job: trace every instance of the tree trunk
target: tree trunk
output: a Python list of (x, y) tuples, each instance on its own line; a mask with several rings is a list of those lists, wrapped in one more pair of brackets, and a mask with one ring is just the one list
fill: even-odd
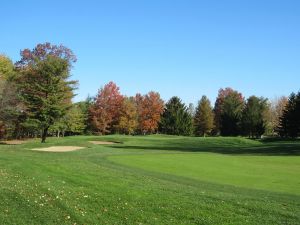
[(41, 143), (45, 143), (48, 131), (49, 126), (44, 128), (43, 127), (42, 134), (42, 139)]

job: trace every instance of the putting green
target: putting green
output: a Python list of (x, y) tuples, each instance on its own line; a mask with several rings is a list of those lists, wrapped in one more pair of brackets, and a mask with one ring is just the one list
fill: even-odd
[(115, 156), (108, 157), (110, 161), (124, 165), (150, 171), (184, 177), (204, 181), (221, 184), (232, 185), (242, 187), (295, 194), (300, 194), (300, 182), (299, 178), (300, 170), (300, 157), (280, 156), (241, 156), (207, 153), (185, 153), (181, 154), (153, 154), (137, 155)]

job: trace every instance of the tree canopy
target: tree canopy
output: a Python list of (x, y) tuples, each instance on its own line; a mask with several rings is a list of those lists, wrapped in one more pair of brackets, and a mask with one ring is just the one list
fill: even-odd
[(162, 116), (160, 124), (160, 131), (165, 134), (176, 135), (191, 135), (193, 132), (193, 120), (191, 115), (188, 110), (188, 108), (184, 105), (179, 97), (174, 96), (167, 102), (163, 113)]
[(267, 109), (267, 99), (263, 98), (259, 98), (255, 96), (250, 96), (247, 100), (244, 110), (243, 109), (242, 124), (243, 132), (247, 135), (253, 138), (255, 137), (259, 137), (263, 134), (265, 133), (266, 127), (266, 122), (264, 119), (264, 114)]
[(297, 138), (300, 134), (300, 92), (296, 93), (298, 94), (292, 93), (289, 97), (288, 102), (280, 118), (280, 122), (278, 128), (278, 129), (280, 136), (285, 137)]
[(214, 127), (214, 116), (210, 101), (206, 96), (202, 96), (201, 100), (200, 100), (196, 109), (196, 112), (194, 120), (195, 130), (195, 134), (199, 136), (205, 136), (209, 134), (210, 134)]
[(27, 49), (21, 52), (21, 59), (18, 63), (18, 87), (22, 101), (26, 104), (26, 111), (28, 118), (37, 122), (42, 131), (42, 142), (45, 142), (49, 127), (54, 124), (55, 121), (64, 116), (67, 110), (71, 105), (71, 100), (73, 96), (73, 90), (76, 88), (77, 82), (69, 80), (71, 63), (67, 55), (71, 54), (71, 50), (61, 46), (58, 47), (47, 43), (43, 45), (39, 45), (31, 51)]
[(36, 45), (33, 49), (26, 48), (20, 52), (20, 60), (15, 63), (5, 55), (0, 55), (0, 138), (40, 137), (44, 143), (48, 134), (58, 136), (82, 134), (95, 134), (102, 135), (118, 133), (130, 135), (137, 134), (153, 134), (158, 132), (173, 135), (191, 135), (202, 136), (211, 135), (234, 136), (241, 135), (259, 139), (262, 135), (295, 138), (300, 136), (300, 91), (296, 94), (292, 93), (288, 98), (284, 96), (273, 101), (260, 97), (252, 96), (245, 100), (241, 92), (228, 87), (219, 90), (213, 109), (210, 100), (203, 95), (196, 108), (192, 103), (186, 105), (179, 97), (174, 96), (165, 104), (158, 92), (151, 91), (146, 94), (137, 94), (133, 96), (126, 96), (121, 93), (119, 87), (112, 81), (102, 87), (95, 97), (88, 97), (86, 101), (73, 103), (74, 91), (77, 87), (78, 82), (71, 79), (70, 72), (77, 59), (73, 51), (62, 45), (55, 45), (48, 42)]
[(90, 110), (90, 118), (94, 131), (100, 134), (105, 134), (112, 133), (117, 125), (119, 121), (120, 112), (119, 110), (123, 103), (124, 98), (121, 94), (117, 85), (113, 82), (109, 82), (109, 83), (99, 90), (98, 94), (95, 99), (89, 110)]
[(144, 134), (150, 134), (155, 133), (158, 129), (159, 122), (161, 118), (162, 112), (163, 114), (164, 103), (162, 99), (160, 98), (160, 94), (152, 91), (145, 95), (138, 94), (135, 96), (135, 100), (137, 105), (138, 119), (138, 129), (139, 133)]
[(221, 135), (226, 136), (235, 136), (239, 134), (243, 108), (244, 108), (244, 98), (241, 93), (230, 88), (225, 88), (227, 89), (220, 89), (219, 92), (215, 105), (214, 111), (216, 116), (215, 117), (215, 122), (217, 131), (220, 132)]

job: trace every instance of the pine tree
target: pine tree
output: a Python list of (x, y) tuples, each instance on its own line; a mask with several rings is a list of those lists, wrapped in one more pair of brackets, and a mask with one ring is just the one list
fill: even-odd
[(198, 136), (205, 136), (210, 134), (214, 127), (214, 117), (213, 110), (211, 106), (211, 104), (209, 100), (206, 96), (202, 96), (201, 100), (200, 100), (196, 109), (196, 112), (194, 120), (195, 130), (195, 134)]
[(287, 105), (280, 119), (280, 123), (278, 129), (280, 136), (284, 137), (288, 137), (295, 138), (299, 136), (300, 132), (300, 92), (297, 93), (299, 94), (292, 93), (289, 97)]
[(23, 102), (26, 106), (26, 112), (29, 120), (36, 123), (42, 131), (42, 143), (45, 142), (49, 127), (55, 123), (55, 121), (64, 116), (66, 112), (71, 106), (71, 100), (73, 96), (73, 91), (76, 87), (78, 81), (69, 81), (70, 73), (71, 63), (77, 61), (71, 50), (63, 46), (52, 45), (48, 43), (38, 45), (32, 50), (24, 49), (21, 53), (21, 60), (16, 64), (19, 72), (18, 79), (18, 88)]
[(267, 99), (261, 98), (259, 98), (255, 96), (252, 96), (248, 98), (247, 102), (243, 111), (242, 121), (243, 133), (253, 138), (255, 137), (259, 137), (263, 134), (265, 133), (266, 127), (265, 113), (267, 109), (268, 111)]
[(192, 134), (193, 130), (193, 124), (192, 117), (189, 112), (186, 106), (182, 103), (180, 98), (176, 97), (172, 97), (168, 102), (165, 107), (165, 109), (161, 119), (160, 126), (160, 131), (165, 134), (176, 135), (183, 135), (187, 136)]
[(215, 115), (215, 122), (216, 128), (214, 133), (218, 134), (219, 133), (224, 136), (235, 136), (240, 134), (240, 125), (242, 116), (242, 112), (244, 107), (244, 99), (241, 93), (230, 88), (220, 89), (215, 105), (214, 111)]

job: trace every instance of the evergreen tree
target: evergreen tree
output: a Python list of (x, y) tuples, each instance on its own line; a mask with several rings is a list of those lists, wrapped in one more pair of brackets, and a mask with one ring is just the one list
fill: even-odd
[(195, 132), (196, 135), (201, 136), (205, 136), (211, 133), (211, 132), (214, 127), (214, 117), (213, 110), (211, 106), (211, 104), (209, 100), (206, 96), (202, 96), (201, 100), (199, 101), (198, 106), (196, 109), (196, 112), (194, 120)]
[(160, 127), (160, 131), (165, 134), (176, 135), (183, 135), (187, 136), (192, 134), (193, 132), (193, 122), (192, 117), (188, 111), (187, 107), (182, 103), (180, 98), (176, 97), (172, 97), (167, 103), (161, 119)]
[(300, 91), (299, 91), (296, 97), (296, 108), (295, 113), (297, 128), (297, 135), (299, 138), (300, 134)]
[(263, 134), (264, 134), (266, 129), (266, 125), (265, 114), (268, 109), (267, 99), (261, 98), (259, 98), (255, 96), (252, 96), (248, 98), (247, 102), (243, 111), (242, 121), (243, 133), (246, 135), (248, 135), (253, 138), (255, 137), (259, 137)]
[(46, 43), (37, 45), (33, 50), (24, 49), (21, 53), (21, 60), (16, 64), (20, 75), (18, 75), (18, 86), (23, 103), (26, 105), (26, 112), (30, 120), (37, 123), (42, 131), (42, 143), (45, 142), (49, 127), (54, 124), (56, 120), (63, 117), (71, 105), (71, 99), (73, 96), (73, 90), (75, 89), (77, 82), (69, 80), (70, 74), (71, 63), (77, 61), (71, 50), (66, 48), (63, 46), (57, 46)]
[(235, 136), (240, 134), (240, 126), (244, 104), (244, 99), (241, 93), (230, 88), (220, 89), (215, 105), (214, 109), (215, 117), (215, 125), (214, 134), (220, 134), (224, 136)]
[(280, 119), (280, 123), (278, 129), (280, 136), (284, 137), (288, 137), (295, 138), (300, 135), (300, 92), (297, 93), (299, 94), (292, 93), (289, 97), (287, 105)]

